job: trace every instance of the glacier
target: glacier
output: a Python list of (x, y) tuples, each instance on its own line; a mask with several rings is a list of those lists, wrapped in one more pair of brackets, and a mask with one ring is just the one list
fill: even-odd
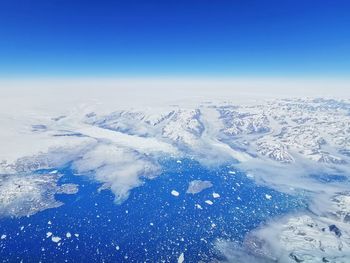
[[(101, 184), (100, 190), (113, 192), (115, 206), (126, 201), (134, 190), (143, 187), (163, 173), (162, 159), (166, 158), (195, 160), (210, 170), (230, 163), (237, 169), (246, 173), (255, 183), (292, 196), (304, 195), (308, 201), (307, 209), (274, 217), (247, 234), (240, 244), (224, 238), (216, 240), (213, 244), (227, 262), (236, 258), (244, 262), (317, 262), (347, 262), (350, 258), (350, 196), (349, 192), (350, 156), (350, 100), (340, 99), (311, 97), (307, 98), (281, 98), (257, 100), (253, 103), (235, 103), (227, 101), (193, 103), (186, 105), (177, 104), (149, 107), (118, 107), (100, 110), (98, 103), (81, 104), (68, 109), (61, 108), (52, 112), (43, 112), (40, 108), (29, 111), (2, 111), (0, 115), (0, 146), (0, 217), (19, 217), (30, 216), (46, 210), (64, 206), (64, 202), (57, 200), (56, 195), (62, 193), (73, 195), (80, 191), (77, 185), (68, 183), (62, 185), (57, 182), (61, 176), (53, 169), (70, 166), (77, 176), (86, 177)], [(192, 180), (186, 192), (194, 194), (211, 190), (211, 181)], [(215, 197), (200, 204), (195, 204), (197, 208), (215, 204)], [(186, 251), (177, 257), (186, 262)], [(272, 201), (274, 197), (266, 193), (266, 201)], [(53, 171), (41, 173), (37, 171)]]

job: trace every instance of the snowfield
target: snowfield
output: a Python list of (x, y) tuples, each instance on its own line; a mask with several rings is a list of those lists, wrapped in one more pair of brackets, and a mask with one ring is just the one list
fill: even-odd
[[(183, 106), (179, 105), (131, 108), (118, 106), (99, 111), (98, 104), (78, 105), (74, 108), (62, 108), (46, 112), (39, 108), (31, 111), (17, 110), (1, 111), (0, 116), (0, 216), (20, 216), (31, 215), (40, 211), (62, 205), (55, 197), (56, 193), (74, 193), (78, 191), (73, 185), (57, 185), (58, 175), (54, 173), (32, 176), (32, 172), (39, 169), (53, 169), (70, 164), (78, 174), (88, 174), (114, 193), (116, 203), (120, 203), (128, 198), (131, 190), (144, 184), (145, 178), (150, 179), (160, 174), (159, 158), (165, 157), (180, 158), (193, 158), (206, 165), (216, 165), (231, 162), (251, 176), (257, 182), (291, 194), (306, 192), (310, 199), (310, 211), (273, 220), (250, 234), (246, 239), (242, 248), (234, 253), (236, 246), (228, 241), (218, 241), (217, 248), (230, 259), (247, 249), (248, 259), (284, 262), (349, 262), (350, 254), (350, 199), (348, 191), (350, 175), (350, 100), (340, 100), (321, 98), (266, 99), (255, 103), (237, 104), (226, 101)], [(207, 181), (192, 181), (186, 193), (196, 194), (213, 186)], [(175, 197), (181, 198), (179, 191), (174, 190), (170, 193)], [(177, 261), (182, 262), (186, 261), (182, 253)], [(215, 206), (215, 202), (207, 199), (206, 204)], [(57, 243), (61, 238), (52, 236), (52, 241)], [(266, 201), (272, 200), (273, 196), (266, 194)], [(214, 193), (212, 198), (219, 198), (220, 194)]]

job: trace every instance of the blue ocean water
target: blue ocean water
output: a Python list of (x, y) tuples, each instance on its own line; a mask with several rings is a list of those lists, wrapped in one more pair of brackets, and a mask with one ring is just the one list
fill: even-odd
[[(98, 191), (100, 184), (91, 180), (86, 176), (76, 176), (69, 167), (57, 170), (64, 175), (59, 183), (75, 183), (79, 185), (79, 192), (74, 195), (57, 195), (56, 198), (66, 204), (58, 208), (45, 210), (29, 217), (0, 219), (0, 234), (6, 234), (7, 238), (0, 241), (0, 258), (4, 262), (74, 262), (176, 262), (182, 252), (187, 262), (209, 261), (211, 259), (220, 257), (212, 244), (218, 237), (241, 242), (247, 233), (271, 217), (304, 208), (306, 203), (303, 197), (297, 197), (278, 192), (267, 187), (257, 185), (245, 174), (228, 165), (209, 169), (189, 158), (179, 161), (166, 159), (160, 162), (163, 168), (162, 174), (153, 180), (146, 180), (144, 185), (132, 190), (129, 198), (120, 205), (115, 205), (113, 193), (108, 190)], [(214, 186), (197, 194), (185, 194), (191, 180), (210, 180)], [(62, 239), (56, 243), (46, 236), (49, 231)], [(171, 195), (172, 190), (179, 192), (179, 196)], [(214, 192), (220, 194), (219, 198), (212, 197)], [(211, 200), (211, 205), (204, 201)]]

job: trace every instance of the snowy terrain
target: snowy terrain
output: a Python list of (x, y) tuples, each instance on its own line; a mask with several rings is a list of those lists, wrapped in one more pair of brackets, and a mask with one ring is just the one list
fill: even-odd
[[(152, 179), (161, 173), (159, 159), (165, 157), (180, 158), (192, 158), (209, 167), (232, 162), (257, 182), (290, 194), (306, 193), (310, 201), (309, 210), (304, 213), (287, 215), (281, 218), (275, 218), (246, 237), (243, 247), (239, 250), (227, 240), (218, 240), (217, 247), (228, 259), (238, 257), (265, 262), (350, 262), (350, 197), (349, 192), (350, 162), (350, 100), (339, 100), (320, 98), (262, 99), (254, 103), (210, 102), (187, 105), (171, 105), (151, 107), (121, 107), (99, 110), (99, 104), (78, 105), (74, 108), (63, 109), (47, 112), (36, 109), (29, 111), (2, 111), (0, 115), (0, 215), (20, 217), (62, 205), (55, 197), (56, 193), (63, 192), (73, 194), (79, 190), (73, 185), (57, 185), (58, 175), (54, 173), (32, 177), (31, 172), (38, 170), (72, 165), (77, 174), (86, 175), (103, 184), (103, 189), (110, 189), (114, 194), (116, 204), (126, 200), (133, 189), (142, 186), (146, 179)], [(186, 193), (195, 194), (213, 186), (207, 181), (192, 181)], [(187, 262), (182, 254), (178, 262)], [(266, 195), (266, 200), (272, 200), (274, 196)], [(174, 189), (173, 196), (179, 196)], [(213, 198), (221, 197), (217, 193)]]

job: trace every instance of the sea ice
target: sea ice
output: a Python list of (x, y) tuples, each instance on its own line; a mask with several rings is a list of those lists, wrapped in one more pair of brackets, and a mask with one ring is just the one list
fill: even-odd
[(195, 204), (195, 207), (198, 209), (203, 209), (201, 205), (199, 204)]
[(213, 186), (211, 182), (210, 181), (194, 180), (190, 182), (187, 191), (185, 192), (191, 194), (195, 194), (199, 193), (204, 190)]
[(52, 238), (51, 238), (53, 242), (57, 243), (62, 239), (60, 237), (56, 236), (52, 236)]
[(213, 195), (212, 193), (213, 198), (220, 198), (220, 194), (214, 192)]
[(179, 196), (179, 192), (175, 190), (172, 190), (171, 193), (173, 196), (178, 197)]
[(268, 200), (271, 200), (272, 198), (272, 196), (268, 194), (265, 194), (265, 198)]
[(178, 259), (178, 263), (183, 263), (185, 259), (184, 257), (184, 253), (181, 253)]

